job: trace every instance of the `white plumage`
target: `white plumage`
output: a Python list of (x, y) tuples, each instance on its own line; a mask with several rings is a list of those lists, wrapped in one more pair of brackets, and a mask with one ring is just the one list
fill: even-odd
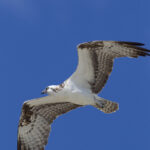
[(31, 100), (24, 103), (23, 106), (19, 124), (18, 129), (18, 150), (44, 150), (44, 148), (47, 143), (50, 130), (50, 125), (58, 116), (71, 110), (85, 105), (91, 105), (99, 109), (105, 113), (110, 113), (115, 112), (118, 108), (118, 104), (114, 102), (105, 99), (98, 96), (97, 95), (101, 90), (104, 86), (112, 70), (114, 58), (121, 57), (127, 57), (136, 58), (139, 56), (145, 56), (149, 55), (150, 51), (146, 49), (141, 47), (144, 44), (133, 42), (128, 42), (106, 41), (92, 41), (94, 42), (89, 42), (78, 45), (78, 52), (79, 60), (77, 68), (73, 75), (63, 83), (59, 85), (49, 86), (41, 92), (49, 95), (47, 96), (36, 99)]

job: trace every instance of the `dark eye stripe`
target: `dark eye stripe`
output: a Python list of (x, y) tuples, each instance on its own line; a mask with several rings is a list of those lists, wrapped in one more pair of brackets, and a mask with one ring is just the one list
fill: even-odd
[(57, 92), (57, 89), (50, 88), (55, 92)]

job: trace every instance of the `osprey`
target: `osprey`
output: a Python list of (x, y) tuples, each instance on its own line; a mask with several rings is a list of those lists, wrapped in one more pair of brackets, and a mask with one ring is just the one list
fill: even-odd
[(87, 105), (92, 105), (100, 110), (105, 113), (110, 113), (115, 112), (118, 108), (118, 103), (110, 101), (96, 95), (101, 91), (105, 84), (112, 70), (113, 64), (114, 59), (120, 57), (125, 57), (136, 58), (140, 56), (150, 56), (150, 50), (140, 47), (145, 44), (135, 42), (111, 41), (93, 41), (91, 42), (83, 43), (77, 46), (79, 60), (77, 68), (70, 78), (69, 78), (60, 85), (53, 85), (49, 86), (41, 92), (44, 94), (48, 94), (48, 96), (43, 97), (27, 101), (23, 104), (22, 111), (18, 128), (18, 141), (17, 146), (18, 150), (44, 150), (44, 148), (47, 143), (50, 130), (50, 125), (58, 116), (67, 112), (73, 109)]

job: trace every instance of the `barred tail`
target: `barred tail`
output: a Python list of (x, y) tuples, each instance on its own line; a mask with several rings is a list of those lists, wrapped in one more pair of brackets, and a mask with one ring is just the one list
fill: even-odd
[(118, 103), (103, 99), (99, 99), (101, 100), (96, 100), (95, 107), (105, 113), (111, 113), (117, 111), (119, 108), (119, 104)]

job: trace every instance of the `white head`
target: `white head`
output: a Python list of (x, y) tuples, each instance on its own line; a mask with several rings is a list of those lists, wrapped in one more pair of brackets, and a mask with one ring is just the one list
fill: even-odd
[(43, 94), (51, 94), (51, 95), (55, 93), (57, 93), (58, 89), (59, 89), (59, 85), (51, 85), (47, 87), (40, 93)]

